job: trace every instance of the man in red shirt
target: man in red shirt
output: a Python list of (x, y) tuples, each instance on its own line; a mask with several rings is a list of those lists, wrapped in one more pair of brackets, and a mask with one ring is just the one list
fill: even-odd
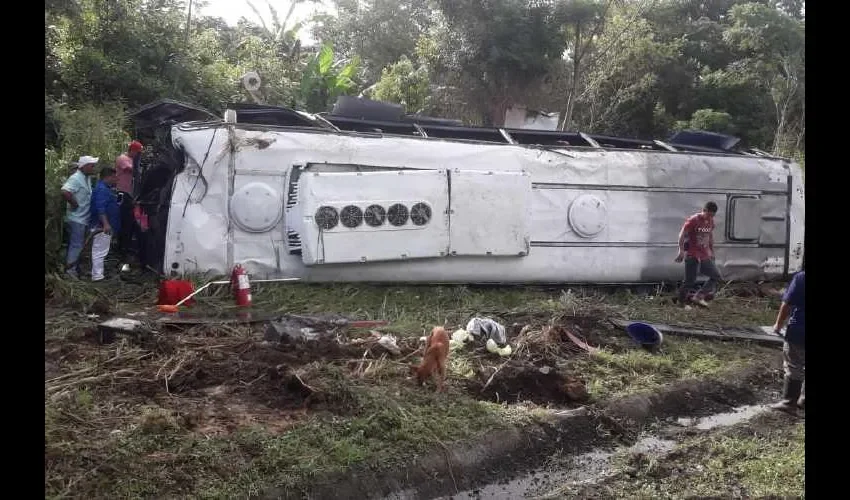
[(689, 292), (695, 287), (697, 275), (702, 274), (709, 278), (700, 290), (693, 297), (693, 302), (707, 308), (706, 297), (713, 293), (716, 286), (721, 277), (714, 263), (713, 232), (715, 226), (714, 217), (718, 210), (717, 204), (711, 201), (706, 203), (702, 211), (689, 217), (684, 224), (679, 234), (678, 245), (679, 251), (675, 261), (680, 262), (685, 261), (685, 280), (678, 293), (679, 305), (684, 308)]
[(118, 241), (119, 245), (119, 251), (122, 255), (122, 257), (126, 259), (131, 249), (135, 222), (133, 214), (133, 173), (135, 164), (143, 149), (142, 143), (134, 140), (129, 145), (127, 151), (116, 158), (115, 167), (118, 179), (117, 186), (119, 193), (121, 212), (121, 222), (124, 229), (119, 235)]

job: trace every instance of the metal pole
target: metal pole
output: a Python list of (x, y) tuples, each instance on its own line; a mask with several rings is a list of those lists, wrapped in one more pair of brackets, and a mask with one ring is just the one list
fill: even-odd
[(189, 0), (188, 8), (187, 21), (186, 31), (185, 38), (185, 48), (188, 49), (189, 42), (190, 28), (193, 1)]
[[(192, 9), (193, 0), (189, 0), (187, 18), (187, 23), (185, 31), (184, 54), (181, 56), (188, 60), (188, 49), (190, 34), (190, 29)], [(179, 72), (175, 74), (172, 89), (172, 97), (176, 92), (178, 84), (180, 74)]]

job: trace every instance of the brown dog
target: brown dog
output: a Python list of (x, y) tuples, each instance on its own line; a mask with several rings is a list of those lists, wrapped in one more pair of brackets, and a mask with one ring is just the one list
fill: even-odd
[(413, 365), (410, 367), (411, 373), (415, 374), (418, 385), (423, 385), (425, 381), (429, 376), (433, 376), (436, 380), (437, 390), (441, 391), (445, 391), (446, 366), (449, 350), (449, 336), (445, 329), (441, 327), (434, 327), (431, 334), (426, 341), (425, 352), (420, 366)]

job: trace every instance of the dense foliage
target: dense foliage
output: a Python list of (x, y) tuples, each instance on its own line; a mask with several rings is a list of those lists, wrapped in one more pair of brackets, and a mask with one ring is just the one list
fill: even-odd
[[(789, 154), (805, 151), (805, 3), (787, 0), (332, 0), (334, 12), (295, 22), (291, 13), (297, 3), (319, 3), (314, 0), (275, 0), (250, 4), (255, 15), (229, 27), (223, 20), (188, 14), (184, 0), (51, 0), (46, 3), (45, 32), (46, 115), (51, 124), (54, 106), (122, 101), (129, 109), (162, 97), (181, 99), (221, 112), (225, 102), (257, 100), (315, 111), (329, 110), (338, 94), (361, 94), (405, 104), (411, 112), (426, 112), (476, 123), (501, 124), (506, 106), (515, 105), (560, 112), (562, 128), (649, 138), (662, 137), (683, 126), (738, 133), (748, 145)], [(247, 71), (256, 71), (262, 79), (262, 90), (249, 96), (239, 80)], [(308, 28), (318, 43), (305, 48), (299, 40)], [(58, 145), (57, 127), (45, 127), (48, 144)]]

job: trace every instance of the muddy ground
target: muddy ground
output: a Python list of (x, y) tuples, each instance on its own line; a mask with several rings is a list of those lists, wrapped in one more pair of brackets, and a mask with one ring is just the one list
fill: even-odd
[[(46, 497), (140, 497), (155, 496), (301, 498), (361, 498), (408, 490), (421, 499), (449, 494), (522, 472), (555, 451), (578, 453), (612, 440), (631, 440), (656, 417), (709, 412), (756, 397), (758, 387), (777, 385), (779, 350), (749, 344), (670, 339), (655, 355), (638, 348), (605, 318), (610, 316), (699, 325), (766, 324), (776, 307), (772, 296), (719, 295), (715, 310), (684, 312), (661, 305), (666, 299), (654, 294), (541, 289), (478, 290), (465, 287), (293, 287), (255, 290), (256, 310), (279, 313), (339, 313), (355, 319), (388, 319), (389, 325), (376, 330), (396, 337), (400, 353), (394, 355), (373, 342), (369, 329), (329, 328), (327, 340), (307, 345), (264, 342), (265, 324), (159, 326), (150, 287), (120, 283), (114, 290), (56, 282), (46, 294), (45, 351)], [(504, 359), (475, 344), (451, 353), (449, 389), (444, 395), (409, 381), (409, 365), (421, 356), (419, 337), (435, 324), (461, 328), (472, 315), (488, 315), (506, 325), (514, 354)], [(120, 336), (104, 345), (95, 325), (107, 317), (129, 315), (144, 322), (151, 334)], [(227, 299), (215, 295), (199, 300), (195, 314), (229, 314)], [(732, 372), (742, 384), (689, 382), (669, 392), (666, 385), (681, 380), (726, 380)], [(599, 350), (592, 355), (567, 339), (565, 330)], [(582, 407), (579, 415), (566, 416), (562, 412)], [(632, 393), (655, 394), (625, 399)]]

